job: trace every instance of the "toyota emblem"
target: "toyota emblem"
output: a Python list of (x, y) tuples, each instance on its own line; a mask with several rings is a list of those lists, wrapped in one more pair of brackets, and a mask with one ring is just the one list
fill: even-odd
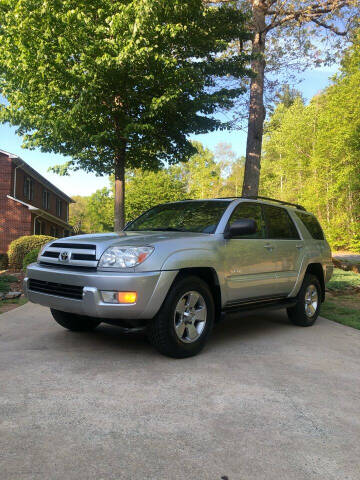
[(69, 261), (70, 257), (70, 255), (68, 251), (62, 251), (60, 254), (60, 259), (62, 262), (66, 262)]

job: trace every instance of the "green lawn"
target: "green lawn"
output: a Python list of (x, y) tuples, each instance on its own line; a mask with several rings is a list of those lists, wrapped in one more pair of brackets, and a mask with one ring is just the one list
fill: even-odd
[(335, 267), (333, 275), (331, 279), (327, 285), (327, 288), (332, 291), (335, 291), (351, 289), (358, 287), (360, 288), (360, 274), (355, 273), (350, 271), (346, 271), (336, 268)]
[(340, 269), (334, 269), (333, 277), (327, 285), (327, 289), (331, 291), (326, 295), (326, 300), (322, 306), (321, 313), (324, 317), (339, 323), (355, 328), (360, 329), (360, 274), (344, 271)]
[(2, 307), (10, 304), (11, 305), (16, 304), (17, 306), (21, 306), (28, 302), (27, 298), (23, 297), (15, 298), (17, 299), (4, 300), (0, 301), (0, 315), (6, 312), (6, 310), (2, 311)]

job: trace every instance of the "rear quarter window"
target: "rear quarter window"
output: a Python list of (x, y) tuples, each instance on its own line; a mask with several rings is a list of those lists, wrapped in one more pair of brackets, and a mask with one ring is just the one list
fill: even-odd
[(312, 214), (296, 211), (296, 214), (300, 219), (314, 240), (315, 239), (320, 240), (324, 240), (324, 235), (321, 227), (317, 219)]

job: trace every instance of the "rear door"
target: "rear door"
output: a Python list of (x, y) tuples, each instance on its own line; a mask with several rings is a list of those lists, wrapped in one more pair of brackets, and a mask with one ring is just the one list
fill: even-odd
[(267, 245), (272, 251), (272, 268), (275, 274), (275, 279), (272, 291), (273, 294), (288, 295), (294, 287), (300, 267), (304, 246), (304, 242), (301, 238), (297, 228), (286, 209), (283, 207), (266, 204), (262, 204), (263, 213), (265, 221), (265, 226)]

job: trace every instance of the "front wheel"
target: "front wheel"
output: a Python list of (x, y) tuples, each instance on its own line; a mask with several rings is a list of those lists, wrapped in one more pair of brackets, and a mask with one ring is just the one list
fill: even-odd
[(160, 353), (175, 358), (185, 358), (195, 355), (201, 351), (205, 344), (211, 332), (214, 323), (215, 311), (213, 297), (208, 285), (200, 278), (193, 276), (189, 276), (176, 281), (170, 290), (160, 310), (156, 316), (148, 326), (148, 337), (150, 341)]
[(73, 331), (90, 331), (95, 329), (102, 321), (96, 318), (78, 315), (53, 309), (51, 309), (52, 316), (58, 324), (67, 329)]
[(317, 277), (310, 274), (306, 274), (298, 296), (298, 301), (295, 306), (287, 309), (288, 317), (293, 324), (301, 326), (312, 326), (315, 322), (320, 312), (321, 298), (321, 288), (320, 283)]

